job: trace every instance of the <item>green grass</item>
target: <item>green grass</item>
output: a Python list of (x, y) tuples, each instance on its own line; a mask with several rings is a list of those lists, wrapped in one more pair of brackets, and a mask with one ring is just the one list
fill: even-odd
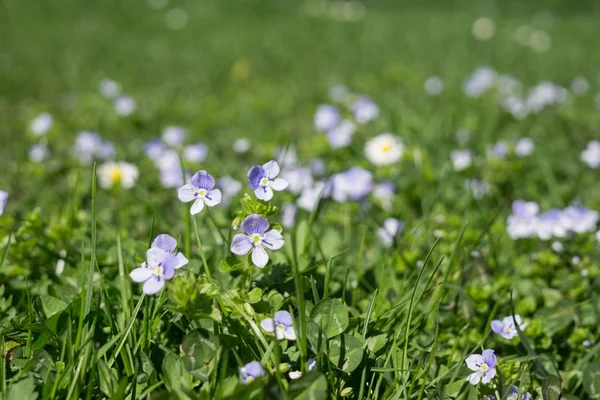
[[(45, 2), (6, 0), (0, 4), (0, 188), (11, 194), (0, 222), (0, 346), (4, 359), (0, 373), (0, 399), (243, 399), (475, 399), (498, 394), (510, 383), (543, 398), (600, 398), (599, 290), (600, 250), (592, 232), (562, 238), (563, 252), (552, 251), (550, 240), (510, 240), (505, 228), (513, 199), (537, 201), (543, 211), (577, 202), (599, 211), (598, 174), (578, 159), (589, 140), (599, 137), (600, 113), (593, 100), (599, 89), (598, 5), (586, 2), (428, 2), (423, 4), (365, 1), (365, 17), (352, 23), (335, 20), (327, 13), (336, 5), (313, 1), (172, 1), (163, 9), (153, 9), (144, 1)], [(290, 192), (277, 193), (269, 205), (255, 199), (245, 180), (249, 167), (272, 159), (277, 148), (294, 146), (301, 165), (321, 157), (329, 174), (358, 165), (373, 172), (375, 182), (394, 181), (398, 190), (387, 210), (370, 195), (364, 203), (322, 200), (312, 212), (298, 211), (294, 227), (282, 230), (286, 242), (263, 270), (253, 266), (249, 258), (231, 254), (232, 224), (254, 211), (264, 215), (279, 230), (283, 204), (297, 200)], [(186, 144), (201, 140), (210, 147), (207, 160), (199, 164), (181, 161), (184, 170), (206, 169), (217, 178), (230, 175), (243, 183), (243, 189), (232, 201), (191, 216), (174, 189), (162, 189), (156, 167), (143, 153), (143, 146), (169, 124), (187, 128)], [(518, 77), (526, 90), (545, 80), (569, 88), (573, 78), (584, 75), (591, 84), (587, 94), (518, 121), (501, 109), (493, 92), (475, 100), (462, 94), (462, 82), (481, 64)], [(380, 107), (380, 117), (357, 130), (349, 148), (332, 151), (323, 135), (313, 129), (313, 113), (333, 83), (346, 84), (354, 94), (369, 94)], [(141, 173), (131, 190), (97, 188), (95, 167), (78, 165), (72, 146), (77, 131), (94, 130), (115, 144), (116, 159), (136, 163)], [(158, 295), (146, 295), (127, 275), (144, 261), (152, 239), (162, 232), (173, 236), (189, 261)], [(364, 142), (383, 131), (396, 133), (407, 146), (401, 163), (376, 168), (364, 157)], [(465, 358), (486, 348), (494, 348), (499, 359), (496, 386), (468, 384)], [(116, 116), (111, 102), (96, 93), (100, 79), (113, 78), (137, 101), (137, 112), (127, 119)], [(501, 139), (509, 141), (526, 135), (535, 141), (536, 149), (530, 157), (487, 158), (486, 147)], [(280, 342), (260, 327), (260, 322), (280, 309), (291, 312), (298, 340)], [(468, 146), (476, 153), (472, 169), (454, 172), (449, 158), (459, 128), (472, 132)], [(549, 32), (553, 46), (541, 54), (514, 42), (515, 29), (526, 24)], [(490, 321), (519, 313), (530, 325), (508, 341), (490, 331)], [(390, 248), (380, 244), (376, 231), (387, 217), (401, 218), (406, 226)], [(472, 22), (483, 15), (494, 19), (497, 33), (488, 41), (476, 41), (471, 33)], [(45, 137), (36, 139), (28, 130), (29, 121), (41, 112), (51, 112), (55, 124)], [(240, 383), (238, 368), (255, 359), (263, 365), (267, 376), (247, 385)], [(50, 159), (36, 165), (27, 158), (28, 149), (38, 141), (49, 144)], [(169, 29), (164, 18), (174, 7), (187, 11), (188, 23), (180, 30)], [(422, 83), (431, 75), (443, 76), (446, 88), (439, 97), (428, 97)], [(463, 185), (470, 178), (484, 179), (492, 189), (479, 201)], [(244, 155), (233, 153), (232, 142), (243, 136), (252, 140), (252, 149)], [(289, 370), (303, 371), (302, 379), (290, 380)], [(316, 372), (307, 372), (307, 360), (316, 359)], [(57, 263), (64, 261), (64, 272), (56, 273)]]

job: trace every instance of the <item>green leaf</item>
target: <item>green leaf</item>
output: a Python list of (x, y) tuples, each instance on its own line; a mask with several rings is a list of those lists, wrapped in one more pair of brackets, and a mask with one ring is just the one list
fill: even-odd
[(221, 272), (227, 273), (233, 271), (242, 269), (243, 265), (238, 258), (237, 258), (233, 256), (228, 256), (228, 257), (222, 260), (219, 264), (219, 268)]
[(67, 308), (67, 303), (55, 297), (47, 295), (38, 295), (41, 302), (43, 309), (46, 318), (50, 318), (54, 315), (63, 310)]
[(327, 339), (332, 338), (344, 332), (348, 328), (349, 321), (348, 308), (338, 299), (324, 299), (315, 305), (312, 310), (310, 316), (312, 321), (319, 325)]
[(32, 375), (28, 375), (27, 377), (21, 380), (16, 382), (9, 385), (7, 390), (5, 400), (33, 400), (37, 399), (38, 395), (35, 390), (35, 386), (34, 379)]
[(583, 371), (583, 386), (587, 394), (593, 399), (600, 399), (600, 362), (594, 362), (587, 365)]
[(366, 345), (368, 349), (371, 353), (376, 353), (384, 347), (387, 343), (387, 335), (385, 334), (381, 334), (371, 337), (367, 338), (366, 343)]
[(250, 304), (254, 304), (259, 302), (262, 298), (262, 290), (259, 288), (253, 288), (248, 294), (248, 301)]
[(344, 334), (344, 335), (337, 337), (330, 341), (328, 355), (331, 362), (336, 366), (345, 372), (350, 373), (356, 369), (361, 363), (363, 355), (363, 343), (358, 339), (352, 335)]
[(291, 399), (298, 400), (326, 400), (328, 395), (328, 388), (327, 381), (324, 375), (317, 372), (307, 374), (298, 380), (292, 381), (289, 388), (289, 394)]
[(192, 332), (185, 337), (182, 344), (182, 350), (184, 353), (183, 361), (186, 369), (188, 371), (194, 376), (203, 381), (207, 381), (209, 379), (210, 369), (210, 363), (216, 354), (218, 343), (218, 338), (198, 330)]
[(191, 374), (187, 372), (181, 359), (172, 353), (167, 353), (163, 361), (162, 367), (163, 375), (163, 379), (167, 388), (180, 394), (181, 390), (185, 388), (191, 388), (193, 379)]
[(561, 382), (559, 378), (555, 376), (551, 375), (546, 377), (542, 383), (542, 396), (544, 400), (559, 400), (561, 395)]

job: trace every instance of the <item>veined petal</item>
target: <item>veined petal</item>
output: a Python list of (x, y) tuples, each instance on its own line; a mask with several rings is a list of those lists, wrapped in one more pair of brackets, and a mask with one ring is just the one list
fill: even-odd
[(236, 234), (233, 238), (231, 244), (231, 250), (233, 254), (240, 255), (244, 255), (249, 253), (252, 248), (252, 243), (251, 239), (247, 236), (243, 234)]
[(204, 208), (204, 200), (199, 198), (194, 202), (194, 203), (190, 209), (190, 213), (191, 215), (195, 215), (201, 212)]
[(251, 214), (241, 223), (241, 227), (244, 232), (249, 235), (258, 234), (263, 234), (269, 227), (269, 223), (267, 219), (259, 215), (255, 214)]
[(259, 188), (260, 182), (263, 177), (265, 177), (266, 173), (266, 172), (262, 166), (255, 166), (251, 167), (247, 174), (247, 177), (248, 183), (251, 189), (255, 189)]
[(482, 355), (477, 354), (473, 354), (468, 357), (467, 357), (465, 361), (467, 365), (468, 368), (473, 371), (478, 371), (483, 363), (484, 361)]
[(170, 253), (174, 251), (177, 245), (177, 241), (174, 238), (167, 234), (161, 234), (156, 237), (152, 243), (151, 247), (157, 247), (163, 250), (168, 253)]
[(165, 280), (159, 277), (153, 277), (145, 282), (143, 286), (143, 292), (148, 295), (152, 295), (156, 293), (162, 289), (165, 285)]
[(296, 334), (293, 326), (289, 326), (283, 331), (285, 339), (292, 341), (295, 341), (296, 339)]
[(266, 247), (271, 250), (277, 250), (281, 248), (286, 243), (281, 233), (274, 229), (272, 229), (264, 234), (262, 237), (262, 244)]
[(483, 371), (482, 383), (486, 384), (490, 382), (495, 376), (496, 374), (496, 370), (495, 368), (491, 368), (484, 372)]
[(185, 202), (189, 202), (193, 200), (197, 197), (197, 193), (198, 189), (194, 186), (190, 184), (186, 184), (178, 189), (178, 197), (180, 201)]
[(497, 358), (496, 358), (494, 350), (488, 349), (487, 349), (483, 351), (482, 355), (483, 361), (489, 366), (487, 367), (493, 368), (496, 366), (497, 362)]
[(273, 190), (268, 186), (261, 187), (263, 186), (261, 186), (254, 191), (257, 198), (264, 201), (268, 201), (272, 199), (273, 197)]
[(260, 323), (261, 328), (267, 332), (273, 332), (275, 329), (274, 321), (273, 318), (269, 318), (262, 320)]
[(277, 178), (271, 181), (270, 182), (270, 186), (273, 190), (280, 191), (281, 191), (287, 188), (289, 184), (288, 181), (282, 178)]
[(260, 268), (264, 268), (268, 262), (269, 258), (269, 257), (265, 249), (261, 246), (255, 246), (252, 252), (252, 261), (256, 266)]
[(503, 333), (504, 325), (501, 320), (493, 320), (490, 325), (491, 325), (491, 327), (492, 331), (498, 334), (502, 334)]
[(132, 280), (139, 283), (146, 281), (152, 277), (153, 273), (151, 269), (143, 267), (139, 267), (131, 271), (129, 275)]
[(174, 254), (170, 253), (168, 253), (164, 259), (162, 265), (163, 271), (163, 275), (166, 280), (169, 280), (173, 278), (175, 271), (179, 261), (178, 257)]
[(210, 190), (214, 188), (215, 184), (215, 180), (208, 172), (204, 170), (200, 170), (193, 175), (191, 179), (191, 183), (195, 186), (200, 189)]
[(269, 179), (273, 179), (278, 176), (280, 172), (280, 168), (277, 162), (273, 160), (271, 160), (263, 165), (263, 167), (266, 172), (267, 176)]
[(149, 268), (153, 269), (158, 267), (160, 263), (162, 263), (168, 253), (161, 249), (156, 247), (151, 247), (147, 252), (147, 263)]
[(276, 325), (284, 325), (285, 327), (292, 326), (293, 324), (293, 320), (291, 315), (288, 311), (282, 310), (275, 313), (273, 318)]
[(217, 205), (221, 203), (222, 195), (221, 191), (218, 189), (214, 189), (207, 192), (207, 193), (204, 198), (204, 202), (207, 206), (211, 207)]

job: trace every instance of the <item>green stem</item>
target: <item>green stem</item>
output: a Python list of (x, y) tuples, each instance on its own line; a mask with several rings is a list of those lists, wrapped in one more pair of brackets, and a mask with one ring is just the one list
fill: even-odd
[(193, 220), (195, 234), (201, 258), (207, 278), (212, 281), (212, 276), (208, 265), (206, 259), (203, 249), (196, 221), (196, 219)]

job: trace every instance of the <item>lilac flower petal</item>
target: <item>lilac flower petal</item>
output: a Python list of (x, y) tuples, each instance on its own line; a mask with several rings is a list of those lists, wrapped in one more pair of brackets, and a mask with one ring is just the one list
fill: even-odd
[(190, 184), (186, 184), (178, 189), (178, 197), (180, 201), (185, 202), (189, 202), (193, 200), (197, 197), (197, 193), (198, 189), (194, 186)]
[(254, 378), (264, 376), (265, 373), (262, 365), (258, 362), (256, 360), (245, 365), (245, 374)]
[(276, 327), (275, 332), (275, 336), (277, 340), (284, 340), (285, 338), (285, 336), (284, 329), (279, 329), (281, 328)]
[(218, 189), (214, 189), (209, 191), (208, 191), (204, 198), (204, 201), (207, 206), (211, 207), (217, 205), (221, 203), (222, 195), (221, 191)]
[(175, 271), (176, 268), (178, 264), (179, 260), (175, 254), (169, 253), (165, 256), (165, 257), (162, 263), (163, 275), (165, 279), (169, 280), (173, 278)]
[(260, 268), (264, 268), (268, 262), (269, 261), (269, 257), (265, 249), (260, 246), (256, 246), (252, 252), (252, 261), (256, 266)]
[(267, 332), (272, 332), (275, 330), (275, 326), (273, 318), (269, 318), (262, 320), (260, 323), (261, 328)]
[(273, 160), (272, 160), (263, 165), (264, 169), (268, 178), (272, 180), (278, 176), (280, 172), (280, 168), (277, 162)]
[(467, 357), (465, 361), (467, 365), (468, 368), (473, 371), (478, 371), (483, 363), (484, 361), (482, 355), (477, 354), (473, 354), (468, 357)]
[(151, 277), (153, 278), (149, 279), (144, 283), (143, 288), (143, 292), (148, 295), (152, 295), (156, 293), (162, 289), (165, 285), (165, 280), (159, 277)]
[(277, 311), (274, 315), (274, 320), (276, 325), (282, 324), (286, 327), (292, 326), (293, 324), (293, 320), (291, 314), (287, 311), (283, 310), (281, 311)]
[(141, 283), (146, 281), (152, 277), (153, 273), (151, 269), (144, 267), (138, 267), (130, 272), (129, 277), (135, 282)]
[(174, 238), (167, 234), (161, 234), (156, 237), (152, 243), (151, 247), (156, 247), (161, 249), (168, 253), (170, 253), (174, 251), (177, 245), (177, 241)]
[(495, 376), (496, 374), (496, 369), (494, 368), (490, 368), (492, 369), (489, 369), (484, 372), (483, 373), (482, 383), (485, 384), (489, 383)]
[(265, 232), (269, 227), (269, 222), (263, 217), (256, 214), (251, 214), (241, 223), (241, 227), (244, 232), (249, 235), (257, 234), (261, 234)]
[(163, 261), (167, 255), (169, 253), (167, 253), (163, 250), (157, 247), (153, 247), (148, 250), (146, 255), (148, 267), (154, 269), (152, 268), (157, 268)]
[(266, 172), (262, 166), (257, 165), (250, 168), (248, 172), (247, 177), (248, 183), (251, 189), (256, 189), (259, 187), (261, 179), (266, 176)]
[(502, 321), (498, 320), (493, 320), (490, 325), (491, 325), (491, 327), (492, 331), (498, 334), (502, 334), (503, 333), (504, 325)]
[(204, 170), (200, 170), (193, 175), (191, 179), (191, 183), (198, 188), (202, 189), (209, 190), (213, 189), (215, 185), (215, 179), (209, 174)]
[(270, 182), (270, 186), (273, 190), (280, 191), (285, 190), (288, 186), (289, 185), (288, 181), (282, 178), (276, 178)]
[(283, 331), (284, 337), (286, 340), (295, 341), (296, 339), (296, 334), (294, 329), (293, 326), (289, 326)]
[(180, 252), (179, 251), (176, 255), (178, 261), (176, 266), (175, 267), (176, 269), (180, 268), (184, 266), (189, 262), (187, 258)]
[(233, 238), (231, 244), (231, 250), (233, 254), (240, 255), (245, 255), (249, 253), (252, 248), (252, 243), (251, 239), (247, 236), (243, 234), (236, 234)]
[(473, 385), (477, 385), (481, 379), (482, 375), (480, 372), (474, 372), (468, 376), (467, 381)]
[(485, 349), (482, 354), (483, 360), (488, 366), (488, 367), (493, 368), (496, 366), (497, 360), (494, 350), (489, 349)]
[(274, 229), (264, 234), (262, 240), (262, 245), (266, 247), (271, 250), (277, 250), (281, 248), (286, 243), (280, 232)]
[(257, 198), (264, 201), (268, 201), (272, 199), (273, 197), (273, 190), (268, 186), (264, 187), (260, 187), (258, 188), (254, 191)]
[(204, 200), (200, 198), (198, 198), (194, 203), (190, 209), (190, 213), (191, 215), (195, 215), (199, 213), (204, 209), (204, 204), (205, 206)]

